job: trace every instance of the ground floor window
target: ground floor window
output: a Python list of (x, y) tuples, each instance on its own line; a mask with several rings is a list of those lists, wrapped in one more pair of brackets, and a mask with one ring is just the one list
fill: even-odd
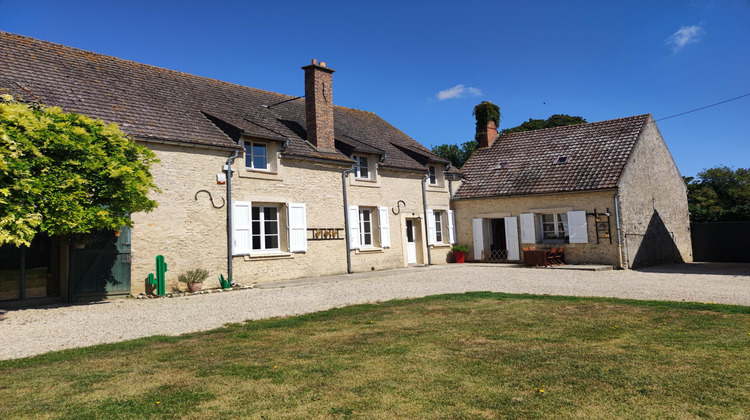
[(443, 243), (443, 221), (442, 223), (443, 211), (434, 211), (435, 229), (435, 243)]
[(543, 238), (544, 239), (567, 239), (569, 235), (568, 224), (568, 218), (567, 213), (553, 213), (549, 214), (540, 214)]
[(264, 205), (252, 206), (252, 237), (251, 246), (253, 250), (280, 250), (279, 239), (279, 210), (277, 206)]
[(373, 242), (372, 237), (372, 213), (371, 209), (361, 208), (359, 211), (359, 222), (360, 244), (363, 246), (372, 246)]

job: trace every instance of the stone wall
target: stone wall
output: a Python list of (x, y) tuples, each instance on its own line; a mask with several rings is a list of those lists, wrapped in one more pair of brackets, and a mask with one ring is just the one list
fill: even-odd
[[(205, 287), (218, 287), (218, 274), (227, 274), (226, 206), (215, 210), (205, 192), (195, 196), (198, 190), (208, 190), (218, 206), (226, 199), (226, 185), (217, 185), (217, 177), (232, 152), (145, 143), (162, 161), (153, 168), (154, 180), (162, 191), (152, 195), (160, 205), (154, 212), (132, 214), (132, 293), (136, 294), (152, 290), (146, 283), (147, 274), (155, 272), (154, 262), (157, 255), (164, 255), (168, 264), (167, 290), (184, 286), (177, 283), (178, 274), (193, 268), (207, 268), (210, 274)], [(280, 233), (282, 252), (287, 246), (286, 205), (290, 203), (306, 203), (307, 228), (340, 228), (345, 238), (341, 172), (348, 167), (282, 157), (277, 153), (276, 172), (257, 172), (245, 170), (242, 155), (234, 162), (233, 201), (276, 204), (281, 208)], [(425, 238), (421, 188), (422, 174), (377, 169), (377, 183), (354, 182), (351, 175), (347, 182), (349, 204), (369, 207), (388, 206), (391, 248), (351, 251), (352, 270), (356, 272), (406, 267), (405, 218), (418, 218), (417, 238)], [(346, 273), (346, 242), (342, 240), (307, 240), (308, 251), (303, 253), (280, 252), (270, 256), (240, 255), (233, 257), (234, 281), (248, 283), (313, 276)], [(427, 198), (429, 208), (444, 210), (450, 209), (448, 189), (446, 181), (442, 186), (428, 188)], [(431, 247), (433, 264), (447, 262), (450, 246), (446, 244)], [(419, 263), (426, 263), (426, 245), (422, 239)], [(377, 218), (374, 218), (373, 232), (378, 235)], [(443, 229), (448, 242), (447, 223)]]
[(161, 161), (152, 168), (155, 183), (163, 192), (150, 195), (160, 204), (152, 213), (137, 213), (132, 215), (133, 227), (131, 234), (132, 241), (131, 292), (136, 295), (147, 290), (146, 279), (149, 273), (155, 273), (155, 257), (163, 254), (168, 266), (166, 291), (178, 286), (177, 277), (179, 273), (195, 268), (206, 268), (210, 271), (209, 285), (218, 284), (217, 275), (227, 271), (226, 254), (226, 206), (217, 210), (212, 206), (207, 194), (201, 192), (195, 200), (196, 191), (208, 190), (218, 206), (226, 199), (226, 185), (217, 185), (217, 177), (231, 152), (148, 143), (144, 143)]
[(630, 267), (646, 266), (671, 262), (693, 262), (686, 186), (658, 129), (652, 118), (649, 119), (640, 136), (619, 183), (622, 230), (624, 234), (624, 258)]
[(596, 229), (593, 216), (587, 216), (588, 243), (542, 244), (544, 243), (530, 244), (520, 243), (520, 247), (536, 246), (538, 248), (546, 248), (564, 246), (566, 262), (576, 264), (603, 264), (619, 266), (617, 235), (614, 214), (614, 190), (566, 194), (543, 195), (497, 198), (454, 200), (453, 205), (456, 215), (456, 226), (458, 233), (458, 243), (469, 246), (468, 258), (474, 258), (472, 218), (495, 219), (510, 217), (518, 217), (518, 228), (519, 242), (521, 238), (520, 225), (520, 213), (543, 213), (564, 212), (576, 210), (584, 210), (589, 213), (596, 210), (602, 214), (608, 207), (611, 213), (611, 245), (609, 239), (601, 239), (598, 245), (596, 239)]

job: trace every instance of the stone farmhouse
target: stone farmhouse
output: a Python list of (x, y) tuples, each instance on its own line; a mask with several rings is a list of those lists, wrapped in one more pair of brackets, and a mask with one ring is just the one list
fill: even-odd
[(177, 274), (193, 268), (206, 268), (210, 274), (208, 287), (217, 286), (219, 273), (242, 283), (404, 267), (410, 264), (446, 263), (456, 233), (450, 195), (458, 172), (450, 169), (449, 164), (375, 114), (333, 105), (332, 91), (333, 70), (317, 60), (303, 67), (305, 97), (295, 97), (214, 80), (94, 53), (0, 31), (0, 92), (24, 101), (50, 105), (115, 123), (135, 140), (154, 151), (161, 162), (151, 170), (162, 193), (153, 195), (159, 206), (154, 212), (131, 215), (134, 227), (117, 232), (102, 232), (85, 244), (73, 244), (39, 235), (30, 248), (0, 248), (0, 300), (55, 296), (69, 301), (105, 294), (137, 294), (148, 290), (147, 275), (155, 270), (155, 257), (163, 254), (168, 265), (167, 290), (177, 286)]
[(577, 264), (605, 264), (620, 268), (634, 268), (671, 262), (692, 262), (692, 256), (686, 187), (651, 114), (606, 121), (499, 135), (493, 121), (488, 124), (486, 140), (480, 140), (479, 148), (461, 170), (465, 179), (455, 194), (453, 204), (459, 243), (470, 244), (470, 256), (476, 260), (515, 261), (524, 259), (522, 248), (545, 248), (564, 247), (565, 262)]

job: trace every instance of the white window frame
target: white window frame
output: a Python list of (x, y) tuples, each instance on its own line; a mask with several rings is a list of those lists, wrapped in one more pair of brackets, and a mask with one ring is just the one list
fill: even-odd
[[(358, 218), (359, 230), (359, 243), (361, 247), (374, 247), (373, 220), (373, 212), (371, 208), (360, 207), (358, 212), (359, 216)], [(367, 214), (369, 220), (365, 220), (364, 214)], [(369, 243), (367, 243), (367, 237), (369, 233)]]
[[(368, 157), (363, 155), (354, 155), (353, 157), (355, 161), (355, 173), (354, 178), (360, 180), (370, 180), (371, 178), (370, 161)], [(367, 173), (363, 176), (363, 172)], [(364, 168), (364, 171), (361, 169)]]
[[(270, 171), (271, 165), (271, 154), (269, 150), (269, 142), (262, 142), (251, 140), (244, 140), (244, 155), (245, 160), (244, 163), (246, 169), (261, 171)], [(265, 153), (265, 166), (261, 168), (255, 166), (255, 159), (254, 148), (257, 146), (263, 146)], [(250, 166), (248, 166), (248, 159), (250, 162)]]
[[(566, 212), (560, 212), (556, 213), (539, 213), (539, 219), (541, 231), (541, 236), (543, 241), (548, 240), (558, 240), (563, 239), (567, 242), (570, 232), (568, 225), (568, 216)], [(545, 222), (545, 216), (552, 216), (553, 222)], [(545, 230), (545, 224), (552, 224), (553, 230)], [(547, 237), (548, 232), (554, 235), (554, 237)]]
[[(253, 203), (251, 210), (251, 226), (256, 223), (256, 221), (259, 225), (259, 232), (257, 232), (251, 227), (250, 248), (251, 252), (281, 252), (281, 235), (280, 226), (281, 206), (277, 204), (259, 203)], [(271, 209), (272, 208), (276, 210), (276, 234), (269, 234), (265, 233), (266, 215), (265, 209)], [(266, 248), (266, 237), (276, 235), (277, 247), (273, 248)], [(254, 240), (256, 237), (260, 237), (260, 248), (255, 248), (254, 244)], [(254, 219), (253, 213), (256, 208), (259, 209), (259, 220)]]
[(429, 183), (429, 185), (434, 186), (438, 185), (437, 170), (437, 169), (436, 165), (428, 165)]
[(433, 210), (434, 217), (435, 231), (435, 244), (444, 244), (443, 237), (443, 225), (442, 216), (444, 212), (439, 210)]

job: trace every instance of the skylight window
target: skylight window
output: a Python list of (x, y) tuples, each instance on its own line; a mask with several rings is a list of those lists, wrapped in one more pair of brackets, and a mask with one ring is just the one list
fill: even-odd
[(508, 162), (500, 162), (502, 163), (498, 163), (494, 168), (495, 169), (507, 169), (509, 165)]
[(567, 163), (568, 161), (568, 157), (566, 156), (559, 156), (554, 162), (554, 164), (560, 164)]

